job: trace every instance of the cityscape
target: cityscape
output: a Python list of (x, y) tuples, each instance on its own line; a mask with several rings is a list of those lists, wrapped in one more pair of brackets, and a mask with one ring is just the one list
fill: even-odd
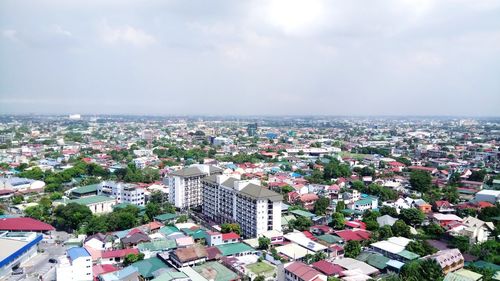
[(0, 281), (495, 281), (500, 279), (500, 0), (370, 0), (236, 0), (1, 0), (0, 5)]

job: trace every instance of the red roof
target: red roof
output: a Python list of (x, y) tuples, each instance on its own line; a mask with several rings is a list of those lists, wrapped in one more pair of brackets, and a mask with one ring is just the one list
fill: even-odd
[(321, 260), (312, 264), (313, 268), (314, 268), (329, 276), (334, 275), (341, 275), (341, 272), (345, 270), (344, 269), (338, 265), (334, 264), (324, 260)]
[(226, 240), (239, 239), (240, 237), (239, 235), (233, 232), (229, 232), (231, 233), (226, 233), (222, 234), (222, 240)]
[(0, 230), (21, 231), (51, 231), (56, 229), (53, 226), (35, 219), (26, 217), (21, 217), (17, 218), (8, 218), (0, 219)]
[(308, 238), (312, 240), (317, 240), (313, 234), (308, 231), (302, 231), (303, 234)]
[(320, 272), (316, 270), (302, 262), (294, 262), (290, 264), (285, 268), (285, 269), (298, 277), (302, 280), (307, 281), (311, 281), (313, 280), (321, 274)]
[(318, 195), (317, 195), (313, 193), (306, 193), (308, 194), (303, 194), (298, 197), (300, 197), (300, 201), (305, 202), (315, 201), (319, 199)]
[(482, 209), (483, 208), (490, 207), (494, 207), (494, 205), (492, 203), (484, 201), (479, 201), (478, 203), (477, 201), (477, 206)]
[(435, 202), (435, 205), (438, 207), (446, 206), (450, 206), (450, 203), (448, 201), (444, 200), (439, 200)]
[(370, 238), (370, 234), (368, 231), (360, 230), (355, 231), (351, 230), (342, 230), (340, 231), (336, 231), (335, 234), (336, 235), (340, 237), (346, 242), (352, 240), (360, 241), (369, 239)]
[(115, 250), (103, 251), (102, 254), (102, 258), (114, 258), (119, 257), (121, 258), (126, 256), (129, 254), (137, 254), (139, 253), (138, 249), (118, 249), (120, 250)]

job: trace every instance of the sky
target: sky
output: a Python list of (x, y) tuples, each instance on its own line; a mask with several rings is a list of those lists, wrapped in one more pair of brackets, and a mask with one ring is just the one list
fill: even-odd
[(62, 114), (221, 115), (408, 115), (500, 116), (500, 0), (247, 0), (243, 1), (199, 0), (1, 0), (0, 5), (0, 114)]

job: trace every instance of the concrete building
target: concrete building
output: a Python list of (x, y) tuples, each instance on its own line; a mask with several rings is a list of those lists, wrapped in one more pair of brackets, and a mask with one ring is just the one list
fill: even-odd
[(213, 221), (220, 223), (238, 223), (241, 227), (242, 233), (245, 238), (253, 238), (261, 234), (270, 230), (274, 230), (281, 231), (281, 211), (282, 195), (262, 187), (258, 181), (240, 180), (220, 175), (215, 175), (207, 177), (203, 181), (203, 214)]
[(296, 261), (285, 265), (285, 281), (295, 281), (299, 280), (304, 281), (327, 281), (327, 276), (318, 271), (306, 264), (301, 262)]
[(2, 250), (0, 254), (0, 279), (5, 276), (10, 275), (13, 269), (17, 269), (31, 258), (37, 254), (37, 246), (43, 238), (43, 235), (35, 232), (14, 232), (4, 231), (0, 233), (0, 247)]
[(12, 177), (10, 178), (0, 178), (0, 189), (4, 189), (11, 190), (18, 192), (35, 192), (42, 191), (45, 186), (45, 182), (38, 180), (29, 179), (25, 178)]
[(165, 180), (166, 180), (169, 187), (169, 201), (177, 207), (177, 208), (184, 209), (201, 206), (203, 198), (202, 189), (202, 179), (211, 175), (218, 175), (222, 174), (223, 170), (217, 167), (210, 165), (192, 165), (192, 166), (170, 173)]
[(70, 200), (65, 200), (61, 201), (62, 204), (75, 203), (87, 206), (91, 210), (93, 214), (99, 214), (108, 213), (113, 211), (113, 206), (117, 204), (117, 200), (113, 198), (105, 196), (99, 195), (92, 196), (81, 198)]
[(493, 204), (500, 203), (500, 190), (482, 190), (478, 192), (477, 192), (475, 196), (474, 201), (477, 202), (484, 201), (489, 202)]
[(82, 281), (93, 280), (92, 263), (92, 258), (89, 252), (85, 248), (79, 247), (75, 247), (67, 250), (67, 256), (59, 261), (58, 267), (56, 269), (56, 279), (63, 281)]
[(98, 195), (103, 195), (112, 197), (116, 199), (118, 203), (127, 203), (132, 204), (138, 206), (145, 206), (145, 194), (144, 189), (137, 186), (133, 184), (121, 183), (110, 181), (104, 181), (98, 186), (97, 191)]

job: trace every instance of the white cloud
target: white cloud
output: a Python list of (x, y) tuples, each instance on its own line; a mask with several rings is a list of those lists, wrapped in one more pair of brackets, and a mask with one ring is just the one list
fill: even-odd
[(18, 41), (18, 39), (17, 34), (18, 34), (16, 30), (11, 29), (7, 29), (2, 31), (2, 35), (6, 38), (13, 41)]
[(442, 65), (443, 63), (443, 58), (437, 54), (429, 52), (417, 52), (412, 56), (411, 61), (413, 63), (423, 66), (433, 66), (433, 67)]
[(101, 24), (100, 33), (101, 39), (105, 42), (109, 44), (114, 44), (125, 43), (133, 45), (139, 47), (144, 47), (153, 44), (157, 41), (155, 37), (151, 35), (140, 29), (127, 25), (119, 27), (113, 27), (108, 24), (106, 20)]

